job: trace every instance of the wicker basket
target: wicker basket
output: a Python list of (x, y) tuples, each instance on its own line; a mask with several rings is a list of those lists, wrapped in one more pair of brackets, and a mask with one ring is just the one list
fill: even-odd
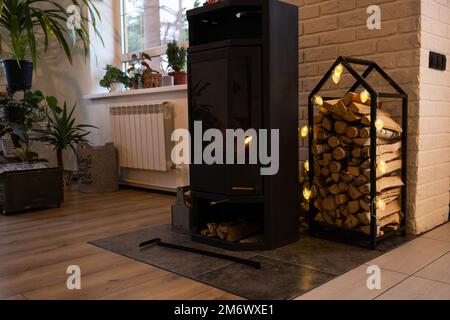
[(162, 75), (158, 72), (154, 70), (146, 70), (143, 76), (144, 88), (152, 88), (161, 87), (162, 85)]

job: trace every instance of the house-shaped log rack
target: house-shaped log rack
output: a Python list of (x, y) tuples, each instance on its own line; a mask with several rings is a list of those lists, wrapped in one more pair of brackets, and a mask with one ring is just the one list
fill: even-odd
[[(405, 224), (407, 212), (407, 149), (408, 95), (376, 62), (340, 56), (309, 95), (308, 112), (309, 166), (309, 189), (306, 194), (312, 194), (309, 204), (309, 219), (311, 235), (315, 235), (319, 231), (323, 231), (337, 233), (352, 240), (367, 241), (374, 250), (377, 246), (377, 242), (395, 234), (405, 234)], [(340, 75), (346, 69), (356, 81), (344, 97), (321, 97), (320, 93), (329, 79), (338, 82)], [(402, 122), (401, 126), (391, 119), (386, 112), (381, 109), (379, 103), (382, 98), (401, 101)], [(374, 73), (378, 73), (393, 90), (393, 93), (378, 92), (367, 78)], [(358, 65), (366, 70), (361, 74), (353, 67)], [(361, 150), (366, 158), (361, 165)], [(364, 96), (356, 90), (365, 92)], [(349, 130), (344, 131), (348, 123)], [(344, 181), (339, 185), (340, 179)], [(358, 132), (358, 128), (364, 131)]]

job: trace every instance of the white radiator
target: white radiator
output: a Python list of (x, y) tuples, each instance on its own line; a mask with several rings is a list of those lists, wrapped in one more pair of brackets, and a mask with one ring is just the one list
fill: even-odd
[(173, 107), (171, 103), (164, 102), (157, 104), (131, 105), (111, 106), (110, 110), (112, 133), (113, 141), (118, 151), (119, 165), (124, 168), (161, 171), (168, 171), (172, 166), (171, 157), (172, 143), (170, 138), (173, 130)]

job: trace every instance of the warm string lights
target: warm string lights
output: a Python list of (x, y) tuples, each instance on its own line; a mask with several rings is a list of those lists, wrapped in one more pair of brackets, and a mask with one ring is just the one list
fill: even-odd
[(378, 168), (382, 174), (385, 174), (387, 170), (386, 166), (386, 162), (382, 160), (378, 163)]
[(335, 84), (339, 84), (339, 83), (341, 80), (342, 74), (344, 71), (344, 66), (341, 64), (340, 64), (335, 67), (335, 68), (332, 75), (332, 80)]
[(315, 95), (313, 98), (313, 103), (319, 106), (323, 106), (324, 102), (322, 97), (319, 95)]
[(370, 97), (371, 97), (369, 92), (367, 90), (363, 90), (360, 94), (360, 99), (362, 103), (367, 103), (365, 102), (369, 101)]
[(383, 211), (387, 210), (386, 209), (386, 204), (384, 200), (382, 199), (377, 199), (376, 201), (376, 205), (377, 209), (379, 209)]
[(312, 192), (311, 189), (310, 189), (307, 187), (305, 187), (303, 191), (303, 196), (307, 201), (310, 200), (311, 196), (312, 196)]
[(303, 126), (300, 130), (300, 134), (302, 138), (306, 138), (308, 136), (309, 130), (308, 126), (307, 125)]
[(344, 71), (344, 66), (341, 64), (340, 64), (336, 66), (335, 71), (337, 73), (342, 74)]
[[(312, 190), (307, 186), (305, 186), (302, 193), (305, 200), (309, 201), (312, 196)], [(304, 125), (299, 131), (300, 135), (303, 139), (307, 137), (309, 133), (309, 129), (308, 125)], [(319, 95), (315, 95), (312, 100), (314, 104), (319, 106), (323, 106), (323, 98)], [(307, 159), (304, 164), (304, 166), (305, 172), (309, 172), (310, 167), (309, 166), (309, 162)]]
[(340, 82), (341, 78), (341, 74), (334, 72), (333, 71), (332, 79), (335, 84), (338, 84)]
[(384, 127), (384, 123), (382, 119), (377, 119), (375, 122), (375, 126), (377, 130), (377, 131), (381, 131)]
[(308, 178), (308, 173), (310, 169), (309, 162), (307, 159), (304, 163), (304, 177), (305, 179), (304, 186), (302, 194), (303, 194), (303, 198), (308, 202), (313, 197), (313, 193), (312, 189), (309, 188), (308, 183), (309, 179)]

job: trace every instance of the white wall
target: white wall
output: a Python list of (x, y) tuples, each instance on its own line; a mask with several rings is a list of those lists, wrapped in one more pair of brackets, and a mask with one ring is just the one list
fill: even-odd
[[(92, 133), (92, 141), (94, 144), (101, 145), (112, 141), (112, 133), (109, 112), (109, 107), (123, 105), (157, 103), (167, 101), (173, 103), (174, 129), (182, 128), (187, 129), (188, 125), (187, 86), (178, 86), (169, 91), (162, 89), (151, 89), (127, 92), (126, 95), (117, 94), (116, 96), (106, 95), (89, 99), (86, 100), (86, 113), (89, 118), (91, 123), (95, 123), (101, 129)], [(125, 168), (121, 169), (121, 181), (131, 185), (169, 191), (175, 191), (177, 187), (189, 185), (189, 175), (187, 166), (183, 166), (167, 172), (140, 170)]]
[[(450, 2), (441, 0), (421, 0), (421, 30), (420, 93), (418, 154), (417, 191), (415, 207), (415, 228), (419, 233), (424, 232), (448, 220), (449, 206), (450, 164)], [(447, 68), (444, 72), (429, 68), (429, 51), (435, 51), (447, 56)]]
[[(120, 43), (120, 12), (119, 1), (115, 0), (107, 0), (102, 3), (96, 2), (99, 10), (101, 14), (102, 20), (98, 28), (106, 46), (102, 47), (100, 41), (91, 35), (93, 39), (91, 54), (85, 59), (82, 47), (78, 46), (75, 50), (73, 57), (73, 63), (71, 66), (63, 52), (57, 46), (53, 45), (45, 55), (39, 60), (37, 73), (34, 78), (33, 87), (34, 90), (38, 89), (43, 91), (47, 95), (55, 95), (61, 103), (66, 100), (70, 106), (77, 103), (77, 109), (76, 116), (79, 122), (93, 125), (97, 125), (89, 115), (88, 108), (85, 104), (83, 96), (92, 93), (105, 91), (105, 89), (100, 87), (98, 83), (104, 73), (102, 70), (106, 64), (112, 64), (119, 65), (121, 52)], [(69, 151), (64, 154), (65, 159), (66, 169), (76, 170), (76, 162), (73, 152)], [(54, 153), (48, 148), (38, 148), (42, 157), (54, 160)]]

